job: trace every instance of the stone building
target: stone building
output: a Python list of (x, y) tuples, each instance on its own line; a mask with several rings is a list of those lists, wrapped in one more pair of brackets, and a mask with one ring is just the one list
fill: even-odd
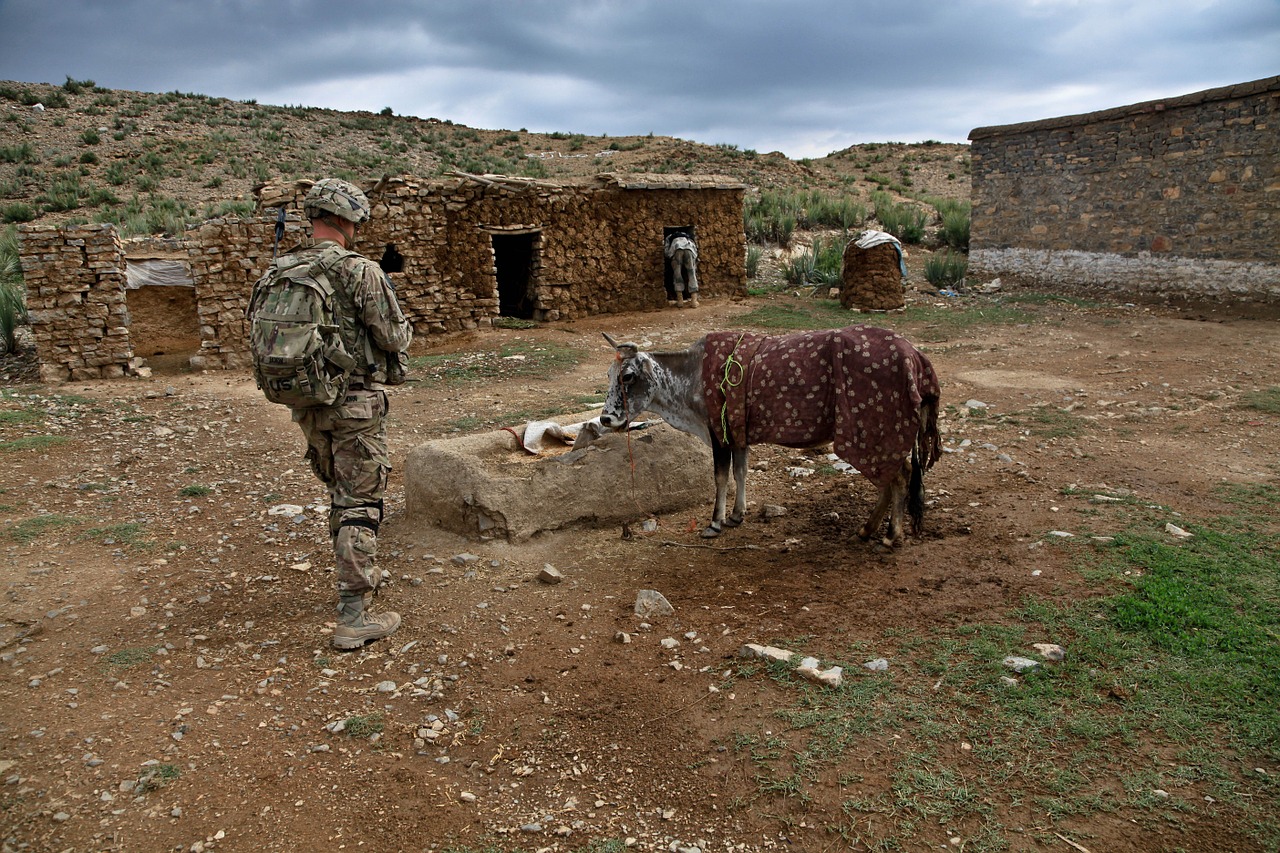
[[(743, 184), (720, 177), (605, 174), (579, 181), (549, 182), (494, 176), (468, 176), (419, 182), (401, 177), (367, 185), (374, 216), (359, 231), (356, 249), (370, 258), (383, 260), (418, 338), (486, 328), (500, 317), (552, 321), (665, 307), (663, 239), (677, 228), (694, 233), (699, 244), (699, 276), (704, 297), (742, 295), (746, 288)], [(286, 186), (266, 186), (259, 190), (260, 217), (211, 219), (185, 234), (183, 241), (122, 243), (110, 226), (20, 227), (20, 253), (42, 378), (48, 381), (117, 376), (141, 369), (146, 360), (190, 341), (192, 352), (175, 354), (197, 367), (246, 367), (247, 341), (243, 313), (253, 281), (273, 258), (278, 211), (284, 210), (283, 252), (305, 238), (306, 224), (299, 207), (310, 181)], [(171, 332), (187, 328), (196, 332), (184, 338)]]
[(1280, 302), (1280, 76), (1252, 82), (1086, 114), (1011, 125), (977, 128), (970, 133), (973, 174), (969, 277), (1046, 289), (1111, 292), (1136, 297), (1169, 297), (1222, 301)]

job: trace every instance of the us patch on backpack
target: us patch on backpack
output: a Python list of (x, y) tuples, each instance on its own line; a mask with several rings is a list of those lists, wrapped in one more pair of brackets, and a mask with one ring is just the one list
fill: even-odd
[(296, 255), (284, 255), (275, 260), (272, 266), (254, 285), (249, 308), (249, 334), (250, 352), (255, 380), (269, 401), (295, 408), (304, 408), (333, 405), (344, 397), (356, 361), (344, 348), (334, 307), (334, 291), (327, 273), (334, 260), (326, 253), (319, 258), (302, 258)]

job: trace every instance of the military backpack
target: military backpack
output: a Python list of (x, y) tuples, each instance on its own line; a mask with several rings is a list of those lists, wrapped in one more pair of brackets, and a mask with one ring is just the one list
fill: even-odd
[(318, 257), (286, 254), (274, 259), (271, 268), (254, 284), (248, 310), (250, 353), (255, 379), (268, 400), (296, 409), (334, 405), (343, 399), (357, 361), (345, 348), (340, 331), (340, 321), (335, 309), (335, 291), (329, 276), (337, 264), (353, 253), (335, 246), (326, 248)]

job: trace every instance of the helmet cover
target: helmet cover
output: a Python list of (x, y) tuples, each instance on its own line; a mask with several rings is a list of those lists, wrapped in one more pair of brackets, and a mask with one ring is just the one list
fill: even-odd
[(304, 201), (304, 211), (310, 216), (319, 211), (335, 215), (353, 223), (360, 224), (369, 220), (371, 213), (370, 205), (364, 192), (354, 185), (344, 180), (333, 178), (326, 178), (316, 182), (309, 191)]

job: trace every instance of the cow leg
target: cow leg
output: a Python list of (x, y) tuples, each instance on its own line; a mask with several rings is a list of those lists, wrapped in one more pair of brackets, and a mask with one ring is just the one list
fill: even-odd
[(908, 485), (910, 480), (911, 470), (911, 462), (907, 461), (890, 486), (889, 526), (888, 535), (882, 542), (887, 547), (897, 547), (902, 545), (905, 540), (904, 531), (904, 522), (909, 491)]
[(724, 520), (724, 526), (729, 527), (735, 527), (741, 525), (745, 517), (746, 497), (745, 483), (747, 472), (749, 448), (743, 447), (732, 450), (732, 465), (736, 487), (735, 502), (732, 514)]
[(905, 515), (910, 469), (910, 461), (904, 461), (903, 467), (888, 484), (881, 488), (877, 503), (868, 520), (861, 529), (858, 534), (861, 539), (868, 540), (877, 534), (883, 524), (887, 513), (889, 519), (888, 535), (880, 543), (887, 547), (896, 547), (904, 542), (903, 521)]
[(714, 476), (716, 491), (712, 519), (710, 523), (701, 533), (701, 538), (714, 538), (720, 535), (725, 519), (728, 484), (732, 451), (730, 448), (717, 444), (712, 447), (714, 470)]

